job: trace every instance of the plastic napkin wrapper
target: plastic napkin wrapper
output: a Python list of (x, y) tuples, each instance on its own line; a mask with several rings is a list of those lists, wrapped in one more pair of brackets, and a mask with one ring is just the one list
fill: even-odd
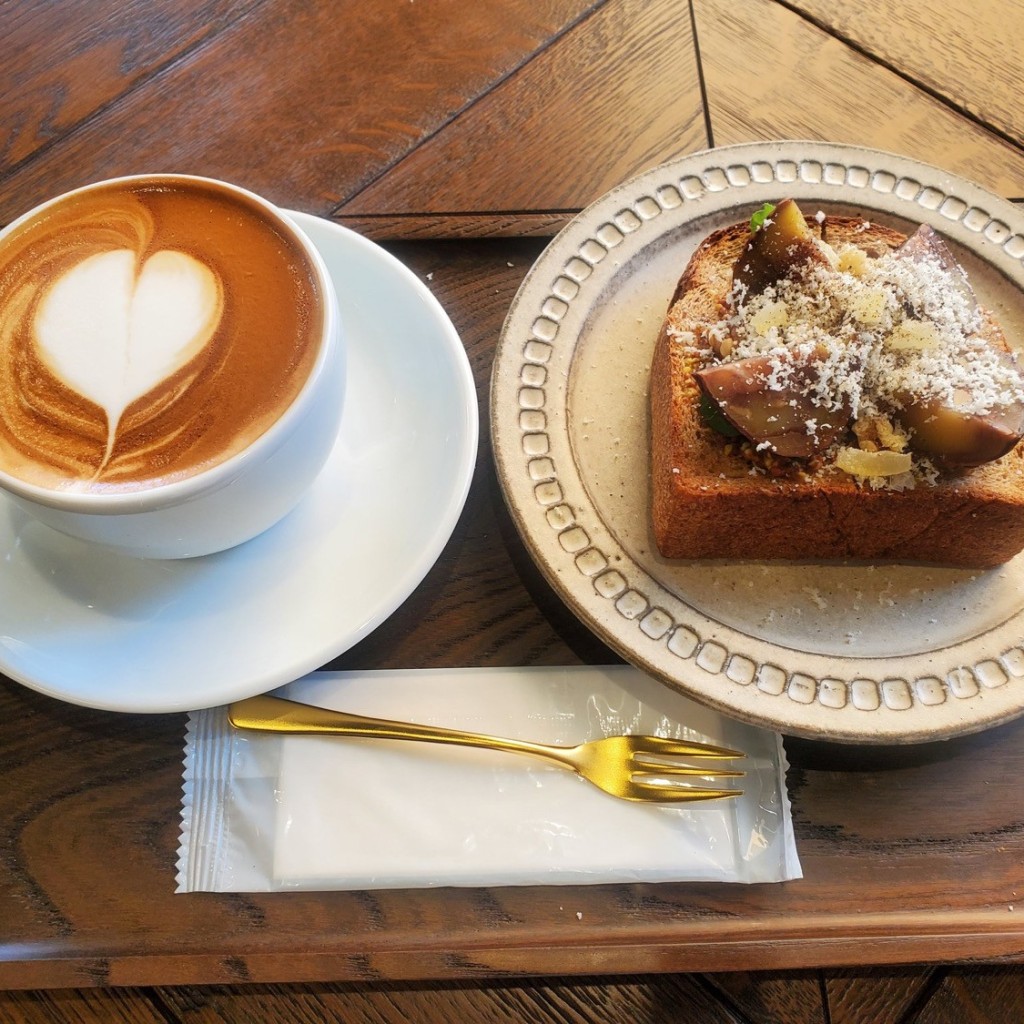
[(734, 721), (673, 691), (630, 666), (461, 669), (315, 673), (277, 691), (290, 699), (370, 716), (430, 724), (567, 746), (619, 733), (649, 734), (704, 741), (744, 751), (742, 779), (730, 780), (744, 795), (724, 800), (678, 805), (641, 804), (611, 797), (568, 770), (522, 755), (418, 742), (258, 733), (233, 730), (222, 707), (190, 714), (185, 748), (184, 791), (177, 891), (271, 891), (676, 881), (772, 882), (801, 877), (785, 783), (786, 764), (780, 736), (770, 731)]

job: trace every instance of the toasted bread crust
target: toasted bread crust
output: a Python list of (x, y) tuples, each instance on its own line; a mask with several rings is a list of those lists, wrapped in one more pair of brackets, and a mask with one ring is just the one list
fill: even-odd
[[(715, 232), (698, 247), (680, 279), (655, 349), (650, 379), (652, 524), (657, 547), (665, 557), (687, 559), (822, 560), (878, 560), (931, 563), (980, 568), (1002, 564), (1024, 547), (1024, 446), (1019, 445), (998, 461), (909, 490), (871, 490), (839, 470), (823, 471), (801, 479), (777, 479), (755, 473), (700, 416), (692, 353), (670, 333), (718, 321), (725, 312), (733, 265), (749, 234), (746, 224), (738, 224)], [(889, 228), (852, 219), (829, 217), (826, 227), (833, 245), (850, 240), (873, 255), (899, 247), (906, 237)]]

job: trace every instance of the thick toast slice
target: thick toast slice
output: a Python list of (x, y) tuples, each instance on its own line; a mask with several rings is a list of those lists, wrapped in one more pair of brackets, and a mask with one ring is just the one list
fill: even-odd
[[(650, 378), (652, 524), (656, 543), (664, 557), (684, 559), (845, 560), (920, 562), (980, 568), (1002, 564), (1024, 548), (1024, 444), (995, 461), (902, 490), (871, 487), (835, 467), (808, 465), (804, 471), (773, 476), (770, 461), (756, 469), (739, 453), (740, 445), (709, 427), (699, 408), (700, 391), (694, 375), (700, 361), (692, 344), (680, 344), (678, 335), (721, 320), (726, 314), (733, 267), (750, 234), (745, 223), (715, 231), (695, 252), (679, 282), (655, 349)], [(828, 217), (828, 238), (833, 245), (850, 240), (872, 256), (900, 247), (906, 237), (890, 228), (853, 219)]]

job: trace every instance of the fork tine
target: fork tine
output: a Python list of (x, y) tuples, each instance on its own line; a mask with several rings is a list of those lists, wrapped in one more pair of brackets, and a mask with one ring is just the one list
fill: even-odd
[(717, 777), (730, 778), (743, 777), (746, 772), (736, 769), (711, 768), (657, 761), (637, 755), (635, 759), (636, 765), (634, 776), (650, 777), (671, 776)]
[(746, 757), (743, 752), (700, 742), (652, 736), (645, 736), (643, 741), (646, 753), (658, 755), (670, 755), (693, 756), (714, 759), (729, 759)]
[(639, 800), (647, 802), (679, 803), (686, 802), (697, 802), (741, 796), (743, 791), (732, 789), (715, 789), (685, 786), (661, 785), (639, 781), (633, 781), (630, 793), (626, 795), (627, 799)]

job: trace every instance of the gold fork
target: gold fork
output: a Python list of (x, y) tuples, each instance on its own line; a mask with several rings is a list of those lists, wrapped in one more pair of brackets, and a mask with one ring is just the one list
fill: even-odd
[(743, 758), (742, 752), (697, 742), (639, 735), (610, 736), (571, 747), (555, 746), (436, 727), (372, 718), (306, 705), (281, 698), (263, 695), (235, 702), (227, 710), (230, 723), (240, 729), (297, 734), (337, 735), (432, 742), (529, 754), (568, 768), (611, 795), (633, 801), (681, 803), (739, 796), (740, 790), (708, 788), (682, 784), (677, 780), (743, 776), (743, 771), (728, 769), (713, 770), (672, 760), (680, 757), (716, 760)]

